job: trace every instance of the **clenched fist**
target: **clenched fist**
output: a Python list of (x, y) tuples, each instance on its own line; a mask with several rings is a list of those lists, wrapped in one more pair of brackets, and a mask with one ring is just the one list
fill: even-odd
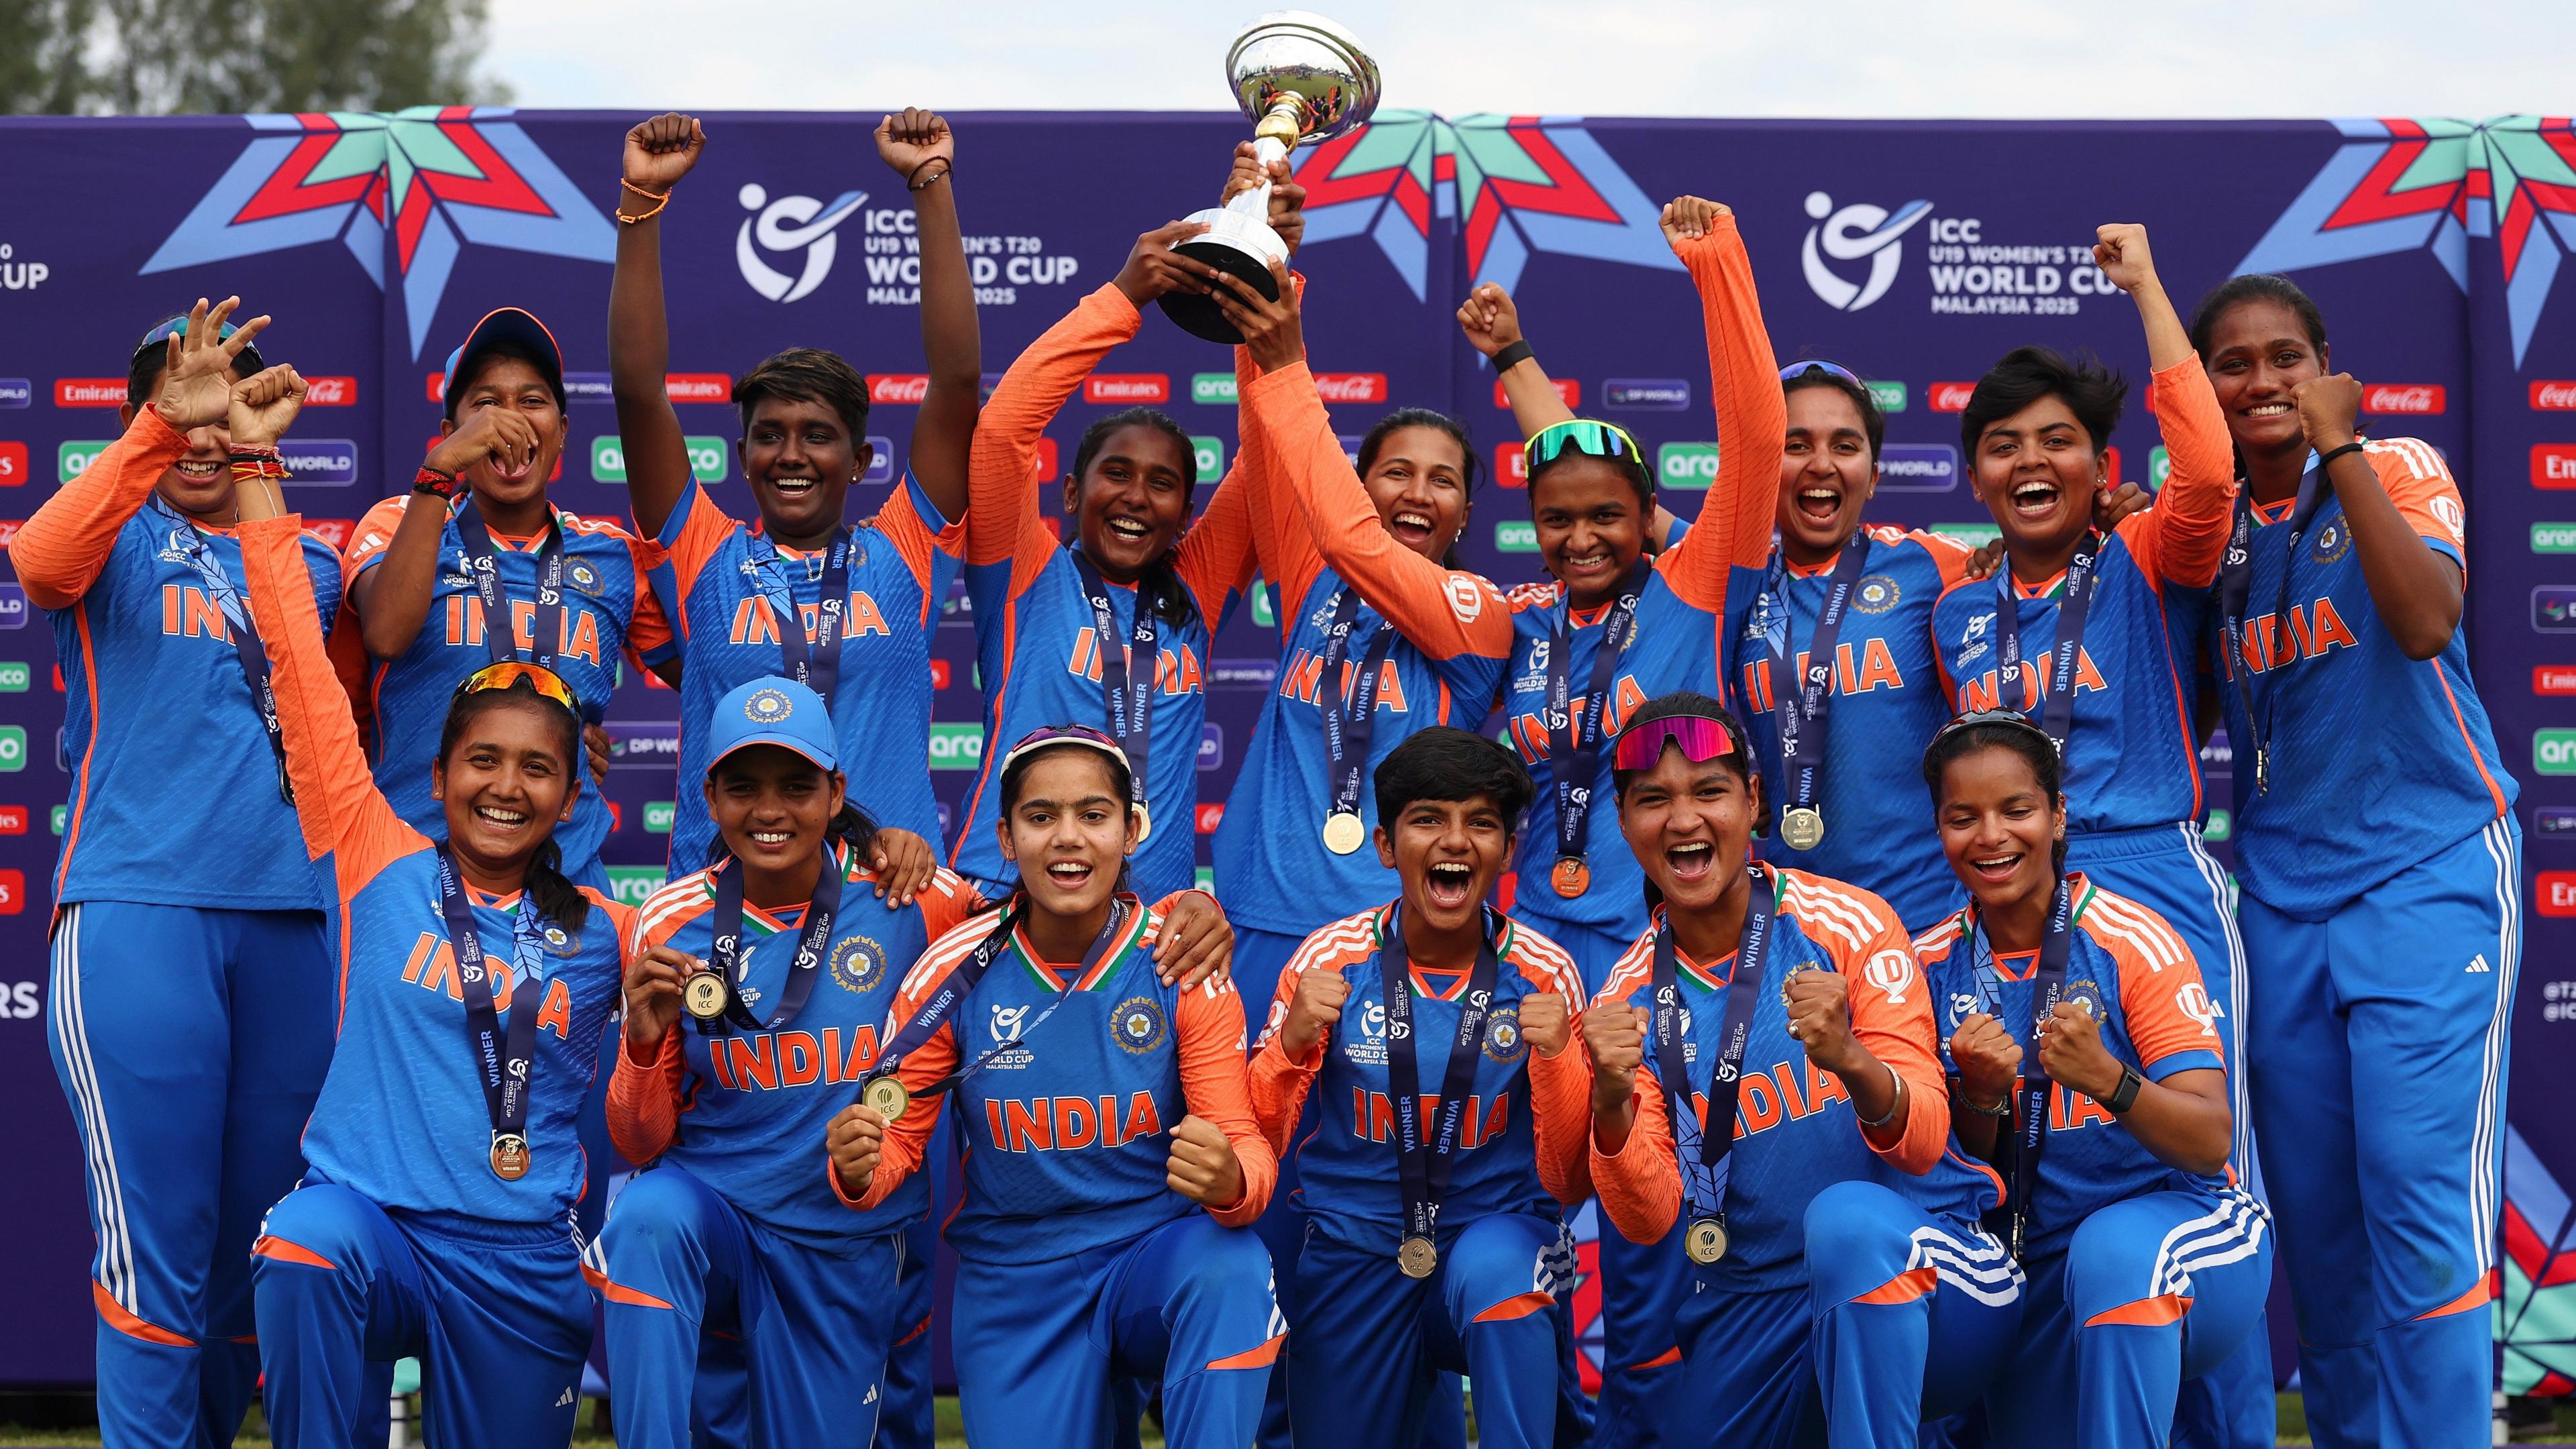
[(1245, 1188), (1241, 1166), (1231, 1143), (1220, 1128), (1205, 1119), (1190, 1114), (1173, 1127), (1167, 1167), (1167, 1184), (1176, 1192), (1204, 1206), (1222, 1209), (1241, 1202)]
[(1310, 970), (1302, 972), (1279, 1033), (1281, 1049), (1293, 1061), (1305, 1059), (1338, 1022), (1351, 990), (1349, 980), (1339, 971)]
[(832, 1120), (827, 1131), (827, 1151), (844, 1193), (854, 1199), (863, 1197), (870, 1188), (873, 1174), (882, 1153), (885, 1120), (873, 1109), (861, 1103), (846, 1107)]
[(2023, 1060), (2023, 1049), (1993, 1016), (1980, 1012), (1963, 1017), (1950, 1042), (1950, 1054), (1960, 1080), (1960, 1087), (1970, 1103), (1989, 1110), (2009, 1100)]
[(1552, 992), (1542, 992), (1525, 997), (1519, 1005), (1519, 1022), (1522, 1038), (1536, 1054), (1550, 1058), (1558, 1056), (1571, 1040), (1571, 1020), (1567, 1001), (1562, 995)]
[(1593, 1065), (1593, 1108), (1596, 1113), (1615, 1112), (1625, 1106), (1634, 1093), (1634, 1075), (1643, 1061), (1651, 1015), (1645, 1008), (1614, 1004), (1593, 1007), (1579, 1018), (1583, 1039)]

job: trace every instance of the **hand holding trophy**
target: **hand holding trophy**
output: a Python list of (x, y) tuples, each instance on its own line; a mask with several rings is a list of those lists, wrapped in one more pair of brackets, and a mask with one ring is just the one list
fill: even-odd
[[(1307, 12), (1287, 11), (1260, 16), (1234, 43), (1227, 58), (1228, 82), (1246, 116), (1256, 121), (1255, 144), (1264, 169), (1300, 144), (1330, 140), (1356, 129), (1370, 117), (1380, 96), (1379, 70), (1352, 35), (1330, 20)], [(1266, 181), (1221, 207), (1202, 210), (1185, 219), (1209, 229), (1175, 245), (1176, 251), (1245, 280), (1271, 300), (1279, 293), (1272, 262), (1285, 263), (1289, 249), (1265, 220), (1271, 188)], [(1171, 292), (1160, 298), (1167, 315), (1186, 332), (1211, 341), (1237, 343), (1243, 339), (1206, 294)]]

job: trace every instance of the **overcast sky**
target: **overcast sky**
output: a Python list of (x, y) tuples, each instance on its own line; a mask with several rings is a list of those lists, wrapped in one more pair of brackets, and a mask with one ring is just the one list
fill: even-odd
[[(1323, 11), (1357, 32), (1383, 67), (1387, 105), (1440, 111), (1751, 117), (2278, 117), (2394, 114), (2463, 116), (2576, 110), (2576, 0), (2137, 0), (2108, 4), (2061, 0), (1782, 0), (1761, 4), (1723, 0), (1327, 0)], [(527, 107), (877, 110), (908, 103), (948, 109), (1218, 109), (1227, 104), (1219, 71), (1225, 44), (1262, 5), (1191, 0), (940, 0), (896, 6), (853, 0), (491, 0), (489, 65)]]

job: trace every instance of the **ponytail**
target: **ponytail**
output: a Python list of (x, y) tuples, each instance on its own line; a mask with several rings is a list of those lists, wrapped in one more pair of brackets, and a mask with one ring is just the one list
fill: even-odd
[(525, 895), (544, 918), (569, 933), (579, 933), (587, 924), (591, 908), (590, 900), (561, 870), (562, 855), (559, 844), (551, 837), (542, 843), (526, 868), (523, 884)]

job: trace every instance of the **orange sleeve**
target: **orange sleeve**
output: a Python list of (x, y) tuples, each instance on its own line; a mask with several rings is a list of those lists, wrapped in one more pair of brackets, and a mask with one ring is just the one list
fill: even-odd
[[(1277, 1028), (1294, 996), (1300, 970), (1293, 964), (1281, 973), (1258, 1050), (1253, 1053), (1247, 1071), (1247, 1088), (1253, 1112), (1276, 1158), (1288, 1152), (1307, 1097), (1330, 1049), (1331, 1030), (1321, 1033), (1314, 1048), (1302, 1058), (1291, 1059), (1284, 1051)], [(1335, 964), (1315, 969), (1340, 969)]]
[[(692, 482), (686, 495), (666, 521), (661, 538), (645, 540), (644, 558), (647, 563), (666, 561), (672, 566), (675, 597), (686, 601), (701, 570), (739, 525), (714, 502), (702, 485)], [(684, 638), (691, 625), (683, 610), (682, 617), (668, 622)], [(639, 590), (649, 587), (639, 575)]]
[[(2187, 943), (2158, 915), (2126, 939), (2099, 930), (2090, 934), (2119, 962), (2121, 1003), (2129, 1037), (2149, 1078), (2160, 1080), (2166, 1073), (2157, 1070), (2163, 1063), (2186, 1055), (2211, 1058), (2221, 1071), (2234, 1069), (2226, 1060), (2224, 1044), (2216, 1030), (2203, 978)], [(2208, 1063), (2190, 1062), (2177, 1065), (2174, 1070), (2207, 1067)], [(2129, 902), (2124, 912), (2146, 913), (2146, 908)], [(2149, 937), (2155, 944), (2143, 947), (2141, 940)]]
[[(1563, 1050), (1549, 1058), (1532, 1049), (1527, 1057), (1538, 1171), (1544, 1188), (1566, 1208), (1576, 1206), (1593, 1193), (1590, 1171), (1591, 1079), (1589, 1058), (1581, 1043), (1579, 1015), (1569, 1015), (1569, 1027), (1573, 1034)], [(1570, 1011), (1580, 1007), (1580, 1001), (1569, 1001)]]
[(353, 585), (360, 573), (379, 559), (387, 549), (413, 495), (405, 494), (381, 500), (369, 508), (353, 530), (342, 556), (344, 582)]
[(636, 603), (626, 634), (627, 653), (641, 670), (650, 656), (669, 649), (675, 641), (675, 636), (657, 590), (650, 585), (648, 545), (625, 534), (634, 572)]
[(1250, 485), (1240, 459), (1171, 552), (1175, 576), (1189, 593), (1210, 636), (1216, 634), (1229, 593), (1247, 586), (1255, 565)]
[(966, 543), (966, 521), (955, 520), (934, 531), (921, 513), (913, 495), (914, 484), (903, 479), (874, 518), (875, 527), (894, 546), (925, 595), (924, 628), (941, 601), (927, 597), (931, 583), (934, 552), (962, 558)]
[(351, 710), (330, 661), (312, 602), (310, 577), (303, 558), (300, 516), (287, 515), (243, 523), (240, 535), (252, 611), (268, 656), (299, 821), (311, 858), (333, 854), (342, 898), (351, 898), (385, 866), (430, 844), (402, 821), (375, 786), (359, 743)]
[(1333, 430), (1304, 362), (1255, 381), (1245, 398), (1246, 435), (1258, 434), (1271, 463), (1271, 478), (1284, 485), (1295, 506), (1286, 518), (1291, 532), (1309, 533), (1328, 562), (1427, 656), (1444, 660), (1464, 655), (1497, 659), (1511, 652), (1514, 632), (1510, 607), (1492, 584), (1476, 574), (1448, 570), (1397, 542), (1384, 526)]
[(1184, 1098), (1190, 1113), (1220, 1127), (1235, 1150), (1243, 1177), (1243, 1195), (1231, 1205), (1206, 1209), (1212, 1218), (1227, 1227), (1248, 1227), (1267, 1208), (1278, 1177), (1277, 1154), (1256, 1119), (1247, 1084), (1245, 1016), (1242, 999), (1229, 983), (1213, 979), (1178, 996), (1175, 1033)]
[[(1283, 642), (1293, 634), (1293, 622), (1324, 563), (1314, 540), (1307, 532), (1268, 442), (1253, 425), (1250, 402), (1252, 386), (1264, 375), (1246, 347), (1235, 348), (1238, 413), (1237, 467), (1248, 481), (1256, 564), (1275, 592), (1279, 630)], [(1305, 279), (1292, 271), (1292, 282), (1303, 296)]]
[(676, 1134), (685, 1065), (680, 1026), (675, 1024), (664, 1032), (658, 1051), (651, 1063), (638, 1063), (622, 1036), (605, 1104), (606, 1119), (612, 1143), (626, 1161), (637, 1165), (651, 1162), (667, 1150)]
[(1786, 409), (1775, 356), (1765, 329), (1749, 261), (1733, 214), (1717, 216), (1705, 236), (1683, 240), (1677, 248), (1700, 293), (1720, 449), (1719, 473), (1700, 517), (1689, 533), (1657, 562), (1669, 585), (1694, 608), (1722, 611), (1730, 568), (1763, 568), (1768, 558), (1777, 510), (1780, 465), (1786, 444)]
[[(120, 529), (146, 504), (160, 476), (188, 450), (188, 441), (148, 406), (138, 411), (132, 424), (77, 477), (64, 484), (29, 517), (9, 546), (9, 554), (28, 599), (42, 609), (67, 609), (77, 603), (103, 572)], [(311, 587), (308, 577), (303, 589), (309, 599)]]
[(2365, 453), (2400, 514), (2436, 550), (2450, 555), (2465, 570), (2465, 519), (2462, 498), (2442, 456), (2433, 446), (2415, 438), (2374, 441)]
[(1944, 1152), (1950, 1130), (1947, 1083), (1938, 1052), (1938, 1031), (1929, 982), (1912, 951), (1910, 941), (1882, 902), (1875, 911), (1877, 930), (1864, 947), (1854, 950), (1837, 937), (1826, 943), (1848, 985), (1848, 1005), (1855, 1039), (1901, 1078), (1907, 1087), (1907, 1115), (1902, 1135), (1889, 1141), (1864, 1127), (1861, 1136), (1888, 1164), (1911, 1174), (1927, 1173)]
[[(895, 1076), (914, 1095), (908, 1109), (884, 1132), (882, 1149), (865, 1194), (853, 1199), (826, 1155), (825, 1170), (837, 1194), (849, 1205), (864, 1210), (878, 1206), (921, 1166), (949, 1092), (928, 1096), (926, 1090), (954, 1069), (960, 1056), (953, 1025), (944, 1025), (899, 1065)], [(917, 1015), (923, 1003), (972, 950), (941, 953), (936, 943), (899, 992), (884, 1033), (887, 1042)], [(924, 971), (940, 953), (953, 957), (944, 966)]]
[(942, 867), (935, 867), (930, 885), (914, 898), (922, 914), (927, 940), (935, 942), (969, 918), (987, 909), (986, 902), (965, 879)]
[(1602, 1209), (1623, 1237), (1638, 1243), (1658, 1242), (1669, 1233), (1682, 1212), (1683, 1189), (1663, 1090), (1651, 1070), (1641, 1065), (1634, 1074), (1634, 1118), (1627, 1138), (1617, 1154), (1603, 1153), (1596, 1138), (1589, 1143), (1589, 1173)]
[(1059, 545), (1042, 523), (1037, 488), (1046, 481), (1037, 476), (1044, 431), (1076, 388), (1110, 349), (1134, 336), (1142, 320), (1134, 307), (1114, 285), (1103, 285), (1019, 355), (981, 409), (971, 447), (965, 562), (982, 566), (1016, 560), (1010, 591), (1014, 596), (1025, 589)]
[(2150, 393), (2171, 468), (2153, 507), (2124, 521), (2118, 531), (2153, 586), (2169, 582), (2195, 589), (2214, 583), (2231, 525), (2236, 493), (2234, 447), (2212, 387), (2196, 353), (2154, 374)]

